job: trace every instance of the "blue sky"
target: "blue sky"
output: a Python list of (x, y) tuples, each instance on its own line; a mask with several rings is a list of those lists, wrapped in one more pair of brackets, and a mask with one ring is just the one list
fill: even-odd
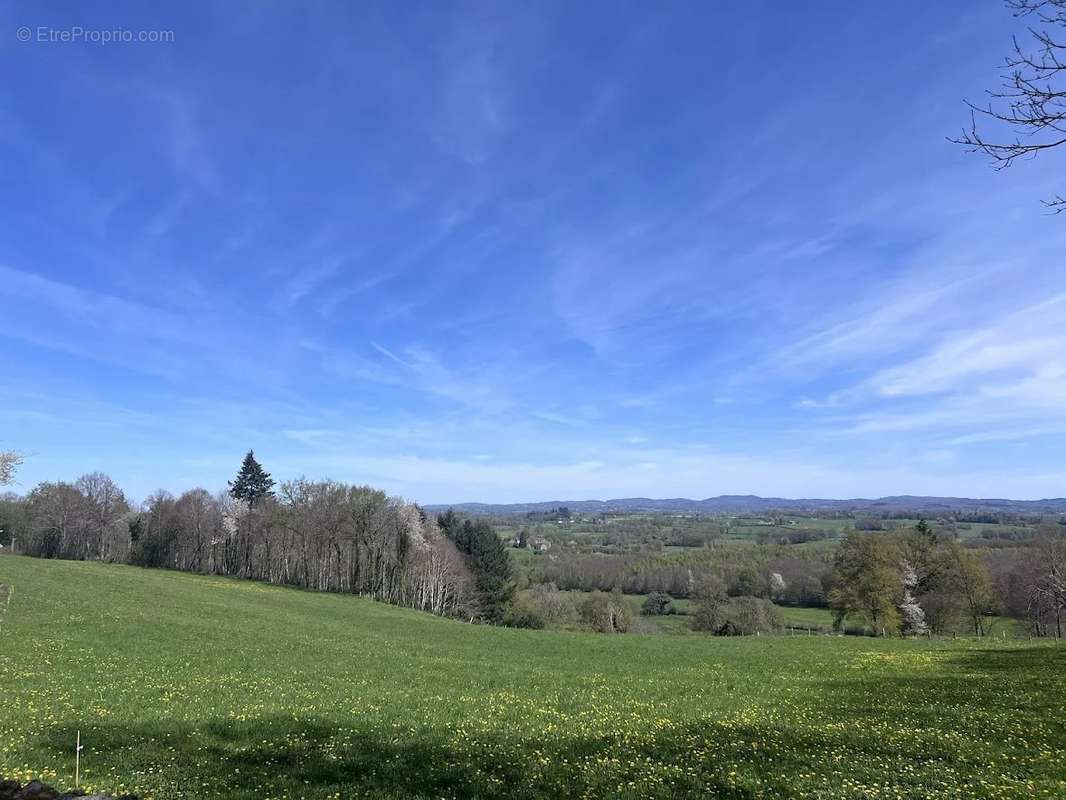
[[(196, 4), (12, 4), (0, 13), (0, 276), (0, 446), (28, 453), (17, 488), (103, 469), (139, 498), (156, 488), (222, 487), (251, 447), (276, 478), (326, 477), (377, 485), (421, 503), (733, 494), (839, 497), (908, 493), (1031, 498), (1066, 495), (1066, 222), (1043, 214), (1038, 199), (1062, 190), (1062, 153), (998, 172), (944, 140), (969, 119), (962, 101), (993, 85), (1016, 23), (998, 2), (978, 3), (247, 3)], [(21, 27), (173, 30), (172, 43), (18, 42)]]

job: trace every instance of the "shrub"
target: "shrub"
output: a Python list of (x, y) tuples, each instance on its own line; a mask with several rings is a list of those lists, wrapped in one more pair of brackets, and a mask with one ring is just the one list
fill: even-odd
[(631, 608), (621, 593), (617, 590), (607, 594), (600, 592), (592, 592), (582, 604), (580, 614), (582, 622), (599, 632), (608, 633), (624, 633), (630, 629), (633, 621)]
[(753, 597), (723, 598), (719, 596), (709, 596), (700, 599), (696, 604), (693, 612), (692, 629), (719, 635), (750, 635), (760, 632), (770, 632), (783, 627), (783, 619), (780, 610), (769, 601)]
[(667, 615), (675, 613), (673, 601), (669, 594), (662, 592), (652, 592), (645, 600), (642, 605), (641, 614), (650, 616)]
[(563, 628), (575, 625), (578, 620), (578, 614), (576, 606), (570, 596), (559, 591), (553, 583), (536, 585), (527, 592), (526, 596), (546, 622), (548, 626), (555, 628)]
[(501, 620), (504, 625), (509, 627), (533, 629), (542, 629), (546, 627), (546, 621), (535, 602), (525, 595), (519, 595), (510, 602), (505, 609)]
[(714, 594), (704, 594), (692, 606), (691, 615), (692, 619), (690, 624), (693, 630), (711, 633), (717, 633), (722, 627), (726, 619), (725, 607), (729, 601), (720, 595)]

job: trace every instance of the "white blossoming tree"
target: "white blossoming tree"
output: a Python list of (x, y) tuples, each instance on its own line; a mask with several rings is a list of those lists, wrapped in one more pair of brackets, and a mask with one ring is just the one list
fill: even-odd
[(769, 576), (769, 592), (771, 600), (777, 601), (782, 597), (787, 587), (786, 581), (780, 572), (771, 572)]
[(903, 561), (901, 570), (904, 593), (899, 608), (901, 623), (901, 632), (905, 635), (916, 636), (929, 634), (929, 629), (924, 611), (912, 594), (918, 583), (918, 576), (913, 566), (908, 561)]

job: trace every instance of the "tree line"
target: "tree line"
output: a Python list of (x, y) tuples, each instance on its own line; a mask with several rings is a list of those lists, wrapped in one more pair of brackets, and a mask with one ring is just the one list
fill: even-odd
[(427, 517), (421, 508), (367, 486), (301, 478), (277, 485), (249, 452), (228, 491), (213, 493), (199, 487), (176, 495), (160, 490), (134, 508), (119, 487), (105, 474), (91, 473), (73, 482), (43, 482), (23, 497), (7, 496), (0, 504), (1, 543), (32, 556), (108, 562), (238, 577), (320, 590), (355, 594), (436, 614), (499, 622), (512, 590), (510, 566), (501, 542), (489, 526), (447, 515), (439, 520)]
[(846, 537), (836, 552), (827, 590), (828, 604), (834, 610), (836, 626), (843, 626), (848, 618), (858, 617), (868, 623), (876, 633), (911, 635), (939, 634), (947, 631), (961, 618), (974, 636), (987, 635), (992, 619), (1002, 614), (1021, 620), (1031, 635), (1062, 637), (1066, 603), (1066, 536), (1060, 525), (1046, 526), (1024, 547), (983, 553), (950, 536), (937, 534), (922, 520), (915, 527), (895, 533), (852, 532)]
[[(827, 555), (815, 552), (800, 553), (783, 546), (719, 543), (682, 553), (651, 553), (617, 555), (570, 553), (564, 558), (539, 560), (530, 580), (536, 582), (553, 584), (562, 590), (609, 592), (616, 588), (627, 594), (665, 593), (675, 598), (697, 598), (709, 585), (720, 586), (728, 596), (759, 596), (792, 605), (826, 605), (825, 587), (831, 564)], [(774, 575), (784, 584), (778, 589)]]

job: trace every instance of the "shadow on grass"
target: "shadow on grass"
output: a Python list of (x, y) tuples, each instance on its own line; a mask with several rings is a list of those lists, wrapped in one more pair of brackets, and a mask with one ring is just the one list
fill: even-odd
[[(961, 786), (936, 783), (943, 780), (972, 780), (988, 775), (988, 763), (999, 760), (997, 727), (1024, 712), (1050, 726), (1045, 734), (1053, 748), (1063, 747), (1061, 691), (1046, 682), (1066, 673), (1066, 647), (961, 651), (932, 673), (848, 675), (822, 683), (800, 706), (746, 720), (707, 720), (699, 724), (632, 730), (610, 736), (555, 735), (533, 740), (527, 731), (508, 736), (492, 733), (400, 727), (357, 728), (358, 720), (295, 719), (291, 716), (270, 716), (244, 721), (222, 719), (193, 724), (159, 720), (142, 724), (100, 724), (81, 728), (86, 767), (114, 773), (133, 790), (157, 796), (249, 798), (279, 797), (474, 798), (640, 797), (655, 798), (708, 797), (727, 798), (831, 796), (844, 777), (895, 785), (903, 796), (925, 796), (933, 785), (947, 798)], [(1010, 780), (1055, 781), (1062, 778), (1062, 770), (1033, 751), (1026, 760), (1012, 762)], [(43, 752), (68, 752), (76, 730), (58, 727), (41, 734), (36, 743)]]
[[(748, 787), (730, 785), (724, 765), (729, 763), (726, 746), (714, 763), (705, 763), (681, 780), (675, 776), (649, 782), (653, 762), (679, 766), (692, 762), (692, 731), (649, 739), (636, 749), (629, 737), (581, 738), (536, 742), (480, 735), (459, 746), (435, 735), (355, 730), (324, 721), (269, 717), (245, 723), (214, 721), (195, 726), (156, 723), (148, 725), (97, 725), (79, 732), (88, 745), (84, 763), (107, 763), (131, 790), (166, 796), (245, 798), (277, 797), (470, 798), (652, 797), (671, 798), (702, 796), (747, 800), (756, 796)], [(59, 726), (42, 735), (39, 744), (51, 750), (68, 750), (76, 730)], [(750, 743), (753, 731), (732, 730), (729, 735)]]
[(1062, 723), (1066, 714), (1066, 705), (1062, 701), (1066, 687), (1066, 647), (1049, 643), (1029, 647), (1007, 648), (984, 647), (953, 652), (945, 667), (930, 675), (920, 671), (912, 676), (883, 676), (875, 682), (881, 694), (898, 697), (899, 702), (913, 704), (920, 713), (935, 715), (939, 709), (954, 707), (1005, 714), (1016, 713), (1029, 717), (1046, 712), (1046, 719)]
[(1027, 672), (1045, 672), (1049, 669), (1061, 675), (1066, 675), (1066, 646), (1046, 639), (1047, 643), (1015, 648), (980, 648), (963, 651), (952, 661), (967, 670), (1016, 673)]
[[(940, 760), (975, 776), (988, 769), (990, 757), (1000, 763), (994, 774), (1020, 781), (1047, 782), (1060, 790), (1066, 775), (1059, 761), (1039, 754), (1060, 751), (1066, 743), (1066, 647), (1043, 645), (1015, 648), (978, 648), (953, 652), (945, 663), (930, 672), (918, 667), (909, 675), (904, 668), (897, 673), (851, 676), (828, 681), (827, 698), (833, 698), (826, 714), (862, 730), (876, 730), (890, 719), (901, 729), (924, 733), (916, 752), (921, 760)], [(995, 753), (1001, 748), (1009, 749), (1009, 755)]]

